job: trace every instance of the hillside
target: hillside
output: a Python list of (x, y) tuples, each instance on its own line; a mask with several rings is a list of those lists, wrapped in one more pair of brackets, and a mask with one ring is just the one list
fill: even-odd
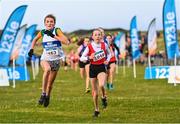
[[(72, 40), (73, 42), (71, 45), (67, 46), (63, 45), (64, 50), (67, 52), (68, 52), (73, 49), (75, 49), (75, 51), (78, 46), (76, 44), (79, 38), (86, 36), (91, 36), (92, 30), (94, 29), (88, 30), (81, 29), (74, 31), (67, 34), (65, 35), (67, 35), (69, 39), (74, 39)], [(157, 31), (158, 33), (157, 45), (158, 45), (157, 51), (164, 51), (165, 49), (163, 34), (163, 32), (161, 31)], [(127, 30), (120, 28), (116, 28), (112, 29), (105, 29), (105, 33), (107, 34), (109, 33), (113, 34), (119, 32), (123, 32), (128, 33), (128, 30)], [(35, 53), (39, 54), (40, 55), (42, 51), (42, 47), (39, 47), (39, 45), (37, 49), (36, 47)], [(147, 32), (145, 31), (140, 31), (140, 33), (138, 34), (145, 35), (146, 35)], [(178, 41), (180, 41), (180, 30), (178, 30)], [(1, 29), (0, 32), (0, 36), (2, 32), (2, 31)]]

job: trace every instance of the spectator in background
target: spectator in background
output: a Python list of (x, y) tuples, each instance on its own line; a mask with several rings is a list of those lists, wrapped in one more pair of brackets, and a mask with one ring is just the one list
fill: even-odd
[(72, 49), (69, 54), (69, 57), (71, 68), (72, 69), (76, 71), (77, 71), (78, 67), (78, 56), (73, 49)]

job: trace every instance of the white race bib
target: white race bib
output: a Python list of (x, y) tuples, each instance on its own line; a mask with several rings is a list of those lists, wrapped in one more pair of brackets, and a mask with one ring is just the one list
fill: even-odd
[(94, 56), (94, 61), (97, 61), (102, 59), (106, 57), (105, 56), (104, 50), (99, 50), (101, 51), (96, 52)]
[(46, 49), (46, 54), (51, 55), (59, 55), (59, 51), (58, 48), (48, 48), (50, 49)]

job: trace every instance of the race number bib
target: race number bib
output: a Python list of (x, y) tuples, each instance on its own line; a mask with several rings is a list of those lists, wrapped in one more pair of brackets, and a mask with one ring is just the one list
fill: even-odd
[(103, 50), (99, 50), (101, 51), (96, 52), (94, 56), (94, 61), (97, 61), (102, 59), (105, 58), (105, 54)]
[(58, 48), (48, 48), (50, 49), (46, 49), (46, 54), (51, 55), (59, 55), (59, 51)]

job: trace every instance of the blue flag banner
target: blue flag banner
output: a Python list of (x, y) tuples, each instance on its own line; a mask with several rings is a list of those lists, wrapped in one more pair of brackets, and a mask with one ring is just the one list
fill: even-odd
[(115, 36), (114, 42), (119, 48), (120, 46), (120, 42), (121, 36), (124, 34), (121, 32), (119, 32), (116, 37)]
[[(21, 81), (25, 80), (23, 81), (28, 80), (30, 79), (28, 70), (26, 69), (24, 68), (26, 67), (20, 66), (18, 67), (16, 67), (15, 70), (14, 74), (15, 78), (15, 80), (23, 80)], [(8, 74), (9, 80), (13, 80), (13, 68), (11, 67), (6, 67), (2, 69), (6, 69)]]
[(21, 6), (14, 10), (12, 14), (10, 16), (3, 30), (0, 40), (0, 55), (1, 57), (0, 66), (8, 66), (10, 58), (11, 53), (13, 46), (16, 36), (21, 24), (23, 18), (27, 7), (28, 6), (24, 5), (22, 6)]
[[(170, 66), (153, 66), (152, 68), (151, 66), (151, 70), (149, 67), (146, 67), (145, 72), (144, 78), (146, 79), (165, 79), (169, 77), (169, 72)], [(152, 73), (152, 78), (151, 78), (150, 69)]]
[(166, 49), (166, 51), (168, 59), (173, 59), (175, 57), (175, 53), (178, 57), (179, 55), (179, 51), (177, 35), (177, 30), (176, 17), (175, 0), (165, 0), (163, 8), (163, 25), (164, 31), (163, 29), (164, 34), (164, 38)]
[[(118, 32), (117, 36), (115, 37), (114, 42), (119, 49), (120, 47), (120, 43), (121, 37), (123, 33), (122, 32)], [(116, 49), (115, 48), (115, 53), (116, 57), (118, 57), (118, 53)]]
[(139, 43), (138, 34), (137, 25), (136, 16), (134, 16), (131, 21), (130, 28), (130, 36), (131, 40), (132, 54), (132, 58), (135, 60), (139, 58), (141, 54), (139, 48)]
[(22, 41), (22, 44), (20, 50), (19, 55), (16, 61), (16, 64), (19, 65), (24, 65), (24, 61), (26, 61), (23, 59), (26, 59), (27, 52), (28, 52), (30, 48), (29, 47), (35, 35), (37, 25), (35, 24), (31, 26), (26, 30), (26, 31), (25, 35)]

